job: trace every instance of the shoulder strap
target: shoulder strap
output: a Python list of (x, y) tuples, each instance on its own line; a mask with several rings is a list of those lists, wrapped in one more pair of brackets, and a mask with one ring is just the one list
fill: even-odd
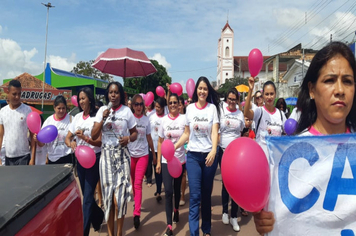
[(260, 124), (261, 119), (263, 115), (263, 111), (261, 108), (261, 115), (259, 119), (256, 127), (255, 133), (256, 135)]

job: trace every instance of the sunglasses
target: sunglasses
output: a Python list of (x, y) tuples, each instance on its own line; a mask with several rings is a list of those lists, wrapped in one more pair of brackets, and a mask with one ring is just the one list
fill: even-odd
[(261, 96), (256, 96), (256, 99), (258, 99), (262, 98), (262, 94)]
[(226, 98), (230, 101), (233, 102), (237, 102), (237, 99), (230, 98)]
[(138, 107), (139, 106), (143, 106), (145, 104), (142, 102), (140, 103), (135, 103), (134, 106)]
[(169, 105), (175, 104), (174, 105), (178, 104), (178, 102), (176, 101), (172, 101), (168, 103), (170, 104)]

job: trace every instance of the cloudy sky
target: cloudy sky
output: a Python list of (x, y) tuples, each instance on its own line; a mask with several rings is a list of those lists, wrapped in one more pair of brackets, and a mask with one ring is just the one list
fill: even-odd
[[(156, 0), (152, 1), (136, 0), (64, 0), (52, 0), (51, 3), (56, 7), (50, 9), (49, 16), (47, 59), (53, 67), (70, 71), (77, 62), (94, 59), (109, 47), (118, 48), (127, 47), (145, 52), (148, 57), (156, 60), (167, 69), (174, 82), (184, 83), (189, 77), (195, 80), (202, 75), (215, 81), (217, 68), (217, 43), (227, 19), (235, 34), (234, 56), (247, 56), (251, 49), (259, 48), (265, 56), (283, 52), (300, 43), (306, 48), (318, 49), (328, 42), (331, 34), (333, 34), (333, 40), (351, 41), (355, 39), (356, 21), (356, 0), (301, 0), (297, 1), (265, 0), (253, 0), (249, 1), (237, 0), (199, 0), (195, 1), (181, 0)], [(47, 10), (38, 0), (0, 0), (0, 84), (3, 79), (11, 78), (26, 72), (35, 75), (42, 73), (45, 51), (46, 18)], [(122, 78), (116, 77), (118, 81), (122, 82)]]

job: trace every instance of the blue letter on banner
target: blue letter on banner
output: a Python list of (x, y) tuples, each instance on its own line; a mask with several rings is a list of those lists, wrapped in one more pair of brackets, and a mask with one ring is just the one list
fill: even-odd
[(300, 199), (292, 195), (289, 189), (288, 183), (289, 169), (293, 161), (299, 158), (303, 158), (307, 160), (311, 167), (319, 158), (318, 154), (314, 147), (310, 144), (305, 142), (300, 142), (302, 143), (297, 143), (288, 148), (283, 154), (280, 161), (278, 171), (278, 176), (282, 201), (286, 206), (292, 213), (297, 214), (305, 211), (311, 208), (316, 202), (320, 195), (319, 191), (315, 188), (306, 196), (304, 198)]
[[(324, 200), (323, 207), (326, 210), (333, 211), (335, 207), (338, 195), (340, 194), (351, 195), (356, 195), (356, 181), (355, 177), (356, 173), (356, 148), (355, 144), (348, 143), (344, 144), (339, 144), (334, 156), (333, 167)], [(346, 158), (348, 158), (354, 178), (350, 179), (342, 178), (342, 174), (345, 166), (345, 162)]]

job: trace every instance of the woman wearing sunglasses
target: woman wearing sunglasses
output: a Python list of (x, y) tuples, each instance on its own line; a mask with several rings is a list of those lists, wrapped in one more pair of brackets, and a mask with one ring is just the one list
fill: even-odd
[(147, 168), (149, 156), (149, 148), (152, 150), (153, 160), (156, 160), (155, 150), (153, 144), (151, 136), (151, 127), (150, 122), (148, 117), (144, 115), (145, 109), (143, 98), (137, 94), (132, 98), (132, 107), (131, 109), (134, 115), (137, 126), (138, 135), (136, 141), (128, 143), (128, 148), (130, 152), (131, 156), (131, 178), (133, 186), (134, 206), (134, 225), (135, 229), (138, 229), (140, 225), (140, 220), (142, 197), (142, 190), (143, 178)]
[(173, 93), (168, 97), (168, 102), (169, 114), (163, 117), (158, 132), (159, 136), (157, 154), (157, 165), (156, 170), (159, 174), (162, 170), (162, 177), (165, 190), (165, 197), (166, 201), (165, 206), (166, 211), (167, 227), (165, 235), (169, 236), (173, 234), (172, 227), (173, 199), (172, 201), (174, 191), (174, 211), (173, 222), (178, 224), (179, 220), (179, 210), (180, 192), (182, 177), (185, 170), (185, 149), (183, 145), (175, 151), (174, 158), (178, 158), (180, 162), (183, 166), (181, 175), (177, 178), (173, 178), (168, 171), (167, 161), (164, 157), (162, 158), (161, 150), (161, 146), (164, 140), (170, 140), (174, 143), (176, 143), (182, 135), (184, 131), (185, 127), (185, 115), (179, 113), (178, 105), (179, 103), (177, 94)]
[[(222, 116), (220, 118), (220, 130), (219, 135), (220, 139), (218, 150), (218, 155), (217, 155), (220, 166), (223, 155), (226, 148), (232, 141), (240, 137), (244, 127), (244, 116), (237, 105), (239, 100), (239, 96), (238, 92), (235, 88), (231, 88), (226, 94), (225, 99), (225, 103), (220, 107)], [(222, 183), (222, 191), (221, 193), (223, 209), (222, 216), (222, 222), (227, 225), (230, 223), (232, 226), (234, 231), (239, 232), (240, 228), (237, 220), (238, 206), (231, 198), (231, 216), (230, 221), (228, 215), (229, 195), (225, 187), (224, 183)], [(244, 212), (243, 208), (241, 211)]]

